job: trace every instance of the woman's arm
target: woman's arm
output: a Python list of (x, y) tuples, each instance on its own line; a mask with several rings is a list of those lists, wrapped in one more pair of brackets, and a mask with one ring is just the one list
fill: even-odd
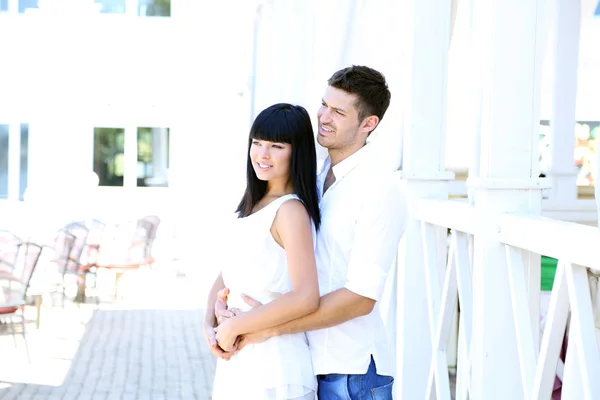
[(317, 310), (319, 306), (319, 293), (312, 230), (312, 222), (304, 206), (300, 201), (291, 200), (284, 203), (280, 208), (274, 220), (272, 232), (275, 240), (285, 249), (289, 273), (292, 285), (292, 290), (263, 306), (226, 320), (216, 328), (218, 343), (226, 350), (232, 349), (233, 343), (238, 335), (247, 333), (275, 326), (311, 313)]

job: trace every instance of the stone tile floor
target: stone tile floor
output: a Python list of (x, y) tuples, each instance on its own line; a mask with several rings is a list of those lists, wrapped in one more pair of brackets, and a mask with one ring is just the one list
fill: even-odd
[(23, 338), (17, 334), (16, 348), (10, 330), (6, 324), (0, 324), (0, 399), (52, 399), (210, 399), (215, 363), (204, 342), (202, 331), (203, 304), (205, 297), (204, 286), (193, 279), (178, 277), (173, 272), (137, 271), (127, 276), (126, 299), (117, 303), (87, 304), (77, 305), (67, 302), (65, 306), (43, 307), (40, 330), (35, 330), (35, 310), (27, 308), (27, 329), (31, 363), (28, 363)]

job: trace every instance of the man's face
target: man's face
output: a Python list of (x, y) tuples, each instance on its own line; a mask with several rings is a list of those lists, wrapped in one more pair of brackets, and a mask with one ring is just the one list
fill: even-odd
[(355, 106), (357, 96), (336, 88), (328, 86), (323, 97), (321, 106), (318, 111), (318, 131), (317, 140), (320, 145), (330, 150), (343, 150), (347, 148), (354, 148), (360, 142), (361, 147), (364, 143), (366, 136), (359, 128), (358, 111)]

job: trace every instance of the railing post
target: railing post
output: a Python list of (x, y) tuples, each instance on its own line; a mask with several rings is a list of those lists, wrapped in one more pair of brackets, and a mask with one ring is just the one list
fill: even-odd
[[(523, 394), (504, 247), (497, 240), (497, 217), (504, 212), (524, 212), (535, 215), (541, 212), (541, 182), (538, 178), (538, 142), (540, 69), (543, 38), (542, 24), (544, 15), (543, 0), (522, 2), (518, 0), (480, 0), (475, 3), (474, 35), (482, 72), (481, 137), (480, 161), (478, 178), (471, 178), (468, 183), (476, 192), (474, 198), (478, 224), (476, 228), (473, 273), (473, 325), (470, 358), (470, 398), (475, 400), (500, 399), (524, 399)], [(539, 338), (539, 312), (540, 256), (529, 254), (524, 257), (524, 267), (529, 289), (529, 303), (521, 306), (530, 308), (536, 355)]]
[[(414, 215), (415, 203), (422, 198), (448, 199), (448, 180), (453, 179), (453, 173), (445, 171), (445, 147), (448, 53), (450, 38), (451, 0), (406, 0), (401, 3), (406, 22), (407, 60), (408, 66), (406, 100), (402, 176), (406, 183), (409, 216)], [(429, 333), (428, 308), (424, 264), (424, 253), (420, 222), (411, 218), (407, 223), (406, 232), (398, 255), (397, 298), (397, 349), (396, 399), (421, 399), (425, 396), (431, 360), (431, 342)], [(445, 259), (446, 249), (445, 245), (437, 251), (438, 256)]]

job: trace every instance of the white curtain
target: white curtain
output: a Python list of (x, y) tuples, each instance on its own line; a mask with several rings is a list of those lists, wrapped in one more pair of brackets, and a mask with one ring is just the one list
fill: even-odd
[[(381, 155), (386, 167), (397, 170), (401, 163), (402, 142), (401, 137), (401, 119), (402, 101), (405, 96), (403, 88), (401, 33), (402, 26), (397, 1), (391, 0), (320, 1), (316, 0), (274, 0), (264, 2), (257, 31), (254, 70), (253, 112), (254, 116), (268, 106), (277, 102), (290, 102), (304, 106), (314, 118), (312, 123), (316, 123), (316, 114), (329, 77), (337, 70), (353, 64), (367, 65), (383, 72), (389, 83), (392, 94), (392, 103), (384, 119), (370, 139), (373, 145), (381, 148)], [(319, 157), (323, 158), (327, 152), (319, 148)]]

